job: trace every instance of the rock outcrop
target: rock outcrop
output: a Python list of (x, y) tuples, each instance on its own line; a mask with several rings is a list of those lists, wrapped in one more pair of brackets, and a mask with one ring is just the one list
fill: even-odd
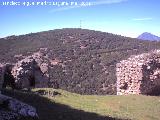
[(17, 120), (21, 118), (22, 117), (38, 118), (38, 116), (35, 108), (18, 100), (12, 98), (4, 95), (0, 94), (0, 120), (15, 120), (13, 119)]
[(160, 95), (160, 50), (155, 50), (148, 53), (144, 53), (140, 55), (132, 56), (126, 60), (124, 60), (117, 64), (116, 68), (117, 80), (117, 95), (137, 94), (156, 95)]
[(49, 77), (49, 63), (47, 57), (46, 55), (45, 57), (45, 53), (41, 52), (37, 52), (32, 55), (25, 58), (20, 61), (18, 61), (15, 65), (12, 70), (12, 75), (14, 76), (15, 80), (16, 87), (21, 88), (38, 87), (48, 87)]

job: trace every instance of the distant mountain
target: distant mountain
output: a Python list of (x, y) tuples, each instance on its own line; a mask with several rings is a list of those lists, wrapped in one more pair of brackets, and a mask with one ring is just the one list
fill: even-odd
[(143, 33), (136, 38), (144, 40), (156, 41), (160, 41), (160, 37), (157, 36), (147, 32), (145, 32)]

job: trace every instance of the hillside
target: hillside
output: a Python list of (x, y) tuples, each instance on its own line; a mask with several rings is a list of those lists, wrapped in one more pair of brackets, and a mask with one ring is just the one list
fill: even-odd
[[(35, 52), (39, 51), (40, 48), (48, 48), (47, 52), (47, 56), (56, 63), (50, 68), (50, 74), (51, 82), (50, 87), (58, 88), (77, 93), (84, 94), (116, 94), (116, 84), (115, 65), (121, 60), (128, 58), (130, 55), (144, 53), (142, 52), (147, 52), (153, 49), (160, 48), (160, 42), (152, 41), (143, 41), (136, 39), (129, 38), (121, 36), (103, 32), (83, 29), (58, 29), (54, 30), (17, 36), (12, 36), (5, 38), (0, 39), (0, 59), (1, 63), (9, 62), (14, 63), (19, 60), (26, 56), (33, 54)], [(51, 83), (56, 83), (56, 87)]]
[[(81, 95), (73, 93), (68, 92), (63, 90), (45, 89), (33, 89), (34, 93), (29, 93), (17, 91), (13, 92), (14, 91), (3, 91), (3, 93), (16, 98), (33, 106), (37, 109), (39, 117), (40, 120), (119, 120), (123, 120), (127, 119), (132, 120), (159, 120), (160, 116), (160, 108), (159, 110), (160, 104), (160, 97), (139, 95), (118, 96), (112, 95), (107, 96), (87, 95)], [(38, 93), (42, 95), (34, 94)]]

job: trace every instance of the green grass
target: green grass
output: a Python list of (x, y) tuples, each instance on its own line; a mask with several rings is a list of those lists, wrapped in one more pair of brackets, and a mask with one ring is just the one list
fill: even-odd
[[(46, 99), (50, 102), (55, 104), (68, 106), (73, 109), (83, 111), (87, 113), (96, 113), (97, 115), (104, 116), (109, 116), (115, 118), (125, 119), (138, 120), (160, 120), (160, 97), (153, 96), (135, 95), (121, 96), (111, 95), (107, 96), (89, 95), (81, 95), (73, 93), (72, 93), (62, 90), (46, 89), (42, 90), (48, 91), (56, 91), (60, 93), (62, 95), (51, 96), (47, 94), (48, 95), (41, 97)], [(24, 96), (25, 93), (22, 94), (23, 93), (16, 93), (15, 96), (30, 104), (36, 107), (37, 106), (43, 103), (42, 99), (41, 99), (34, 97), (35, 95), (31, 93), (26, 93), (28, 94)], [(48, 106), (42, 106), (44, 107), (42, 111), (52, 112), (53, 111), (49, 108), (52, 108), (50, 103)], [(33, 91), (38, 91), (43, 89), (33, 89)], [(30, 97), (32, 100), (26, 100)], [(45, 113), (43, 117), (45, 118)], [(19, 94), (19, 98), (18, 96), (17, 94)], [(20, 96), (24, 95), (23, 96), (23, 97)], [(76, 114), (78, 114), (77, 111)], [(30, 94), (29, 96), (27, 95)], [(38, 101), (36, 100), (39, 99)], [(70, 119), (65, 119), (68, 120)]]

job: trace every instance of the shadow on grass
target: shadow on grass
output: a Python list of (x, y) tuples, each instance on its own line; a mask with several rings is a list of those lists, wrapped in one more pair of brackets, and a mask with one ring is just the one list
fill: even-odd
[(81, 110), (74, 109), (68, 106), (62, 104), (56, 103), (53, 102), (46, 98), (35, 94), (29, 93), (13, 92), (14, 91), (3, 90), (2, 93), (6, 95), (10, 96), (17, 99), (29, 104), (30, 105), (34, 106), (37, 110), (38, 115), (40, 120), (120, 120), (120, 119), (108, 117), (106, 116), (101, 116), (95, 113), (86, 112)]

